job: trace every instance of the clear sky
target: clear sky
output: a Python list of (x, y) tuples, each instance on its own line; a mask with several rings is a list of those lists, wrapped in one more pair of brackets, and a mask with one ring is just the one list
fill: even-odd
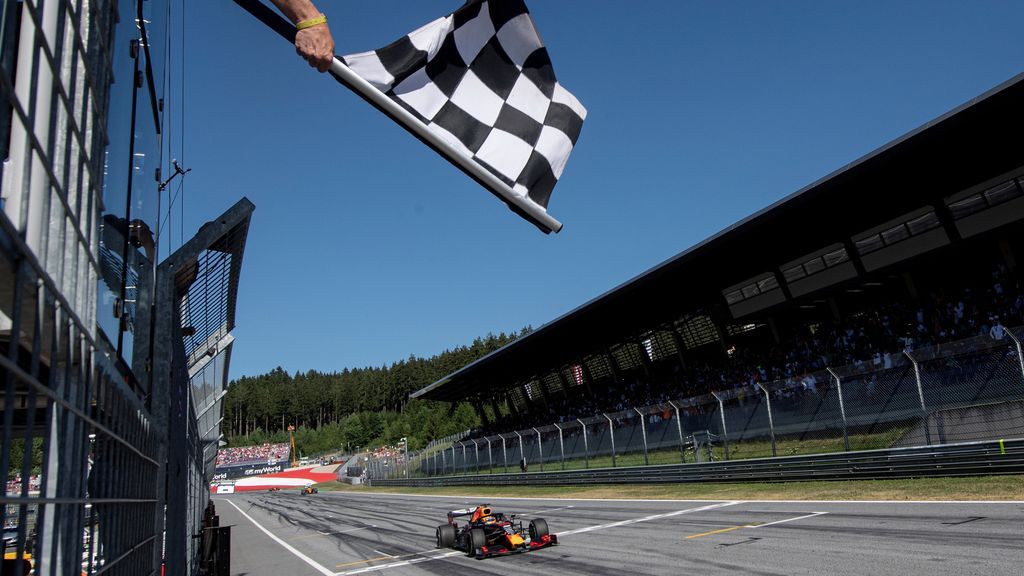
[[(175, 8), (172, 45), (184, 41), (184, 73), (173, 77), (172, 95), (184, 87), (184, 108), (177, 102), (171, 154), (192, 170), (184, 190), (186, 236), (245, 195), (256, 204), (243, 266), (231, 376), (255, 375), (280, 365), (290, 372), (388, 364), (412, 356), (430, 356), (489, 333), (542, 325), (639, 274), (731, 224), (1024, 71), (1024, 1), (671, 1), (535, 0), (528, 3), (562, 84), (579, 98), (589, 111), (580, 140), (548, 207), (565, 225), (561, 234), (544, 235), (442, 159), (341, 86), (307, 67), (287, 44), (230, 1), (189, 0)], [(318, 0), (317, 5), (329, 16), (339, 55), (376, 48), (460, 6), (459, 0)]]

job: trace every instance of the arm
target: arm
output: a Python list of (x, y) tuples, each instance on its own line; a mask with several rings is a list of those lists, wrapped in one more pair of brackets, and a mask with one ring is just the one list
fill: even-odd
[[(320, 72), (325, 72), (330, 66), (334, 57), (334, 43), (327, 22), (297, 31), (295, 45), (299, 55)], [(295, 24), (321, 16), (321, 12), (316, 8), (311, 0), (270, 0)]]

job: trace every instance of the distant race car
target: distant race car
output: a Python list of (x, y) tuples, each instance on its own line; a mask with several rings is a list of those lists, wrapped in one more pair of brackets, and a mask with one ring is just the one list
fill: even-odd
[(270, 492), (274, 492), (281, 491), (281, 487), (272, 487), (268, 489)]
[(306, 486), (301, 490), (301, 494), (304, 495), (310, 494), (314, 494), (318, 493), (318, 489), (316, 487), (309, 485), (310, 486)]
[[(438, 526), (436, 533), (437, 548), (452, 548), (465, 551), (468, 556), (480, 558), (526, 552), (558, 544), (557, 535), (549, 533), (548, 525), (544, 519), (536, 518), (530, 521), (528, 529), (524, 529), (522, 521), (517, 519), (515, 514), (509, 516), (493, 511), (489, 505), (482, 505), (472, 509), (456, 510), (448, 512), (448, 523)], [(470, 515), (469, 521), (460, 526), (454, 518)]]

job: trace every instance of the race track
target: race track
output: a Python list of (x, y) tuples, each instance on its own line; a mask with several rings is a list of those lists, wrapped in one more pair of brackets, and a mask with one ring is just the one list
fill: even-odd
[(223, 525), (232, 523), (232, 576), (304, 576), (362, 574), (403, 575), (488, 575), (559, 574), (620, 576), (624, 574), (752, 574), (769, 575), (824, 574), (1018, 575), (1024, 562), (1024, 502), (982, 503), (916, 503), (713, 501), (649, 501), (486, 499), (498, 511), (544, 517), (562, 544), (527, 554), (481, 560), (466, 557), (462, 552), (434, 549), (435, 527), (444, 521), (447, 510), (484, 503), (476, 499), (375, 494), (327, 493), (303, 496), (293, 491), (216, 496), (214, 500)]

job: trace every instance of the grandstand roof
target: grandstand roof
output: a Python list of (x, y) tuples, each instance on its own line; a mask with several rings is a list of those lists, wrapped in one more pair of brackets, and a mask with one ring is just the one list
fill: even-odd
[(1024, 73), (938, 118), (856, 160), (571, 311), (514, 342), (414, 393), (413, 397), (451, 402), (479, 395), (499, 384), (525, 381), (622, 341), (623, 335), (636, 335), (665, 322), (666, 317), (681, 317), (704, 305), (726, 305), (722, 291), (760, 274), (776, 272), (782, 263), (803, 257), (815, 248), (839, 243), (850, 247), (852, 238), (870, 228), (928, 206), (945, 208), (948, 196), (1024, 165), (1021, 154), (1024, 126)]

